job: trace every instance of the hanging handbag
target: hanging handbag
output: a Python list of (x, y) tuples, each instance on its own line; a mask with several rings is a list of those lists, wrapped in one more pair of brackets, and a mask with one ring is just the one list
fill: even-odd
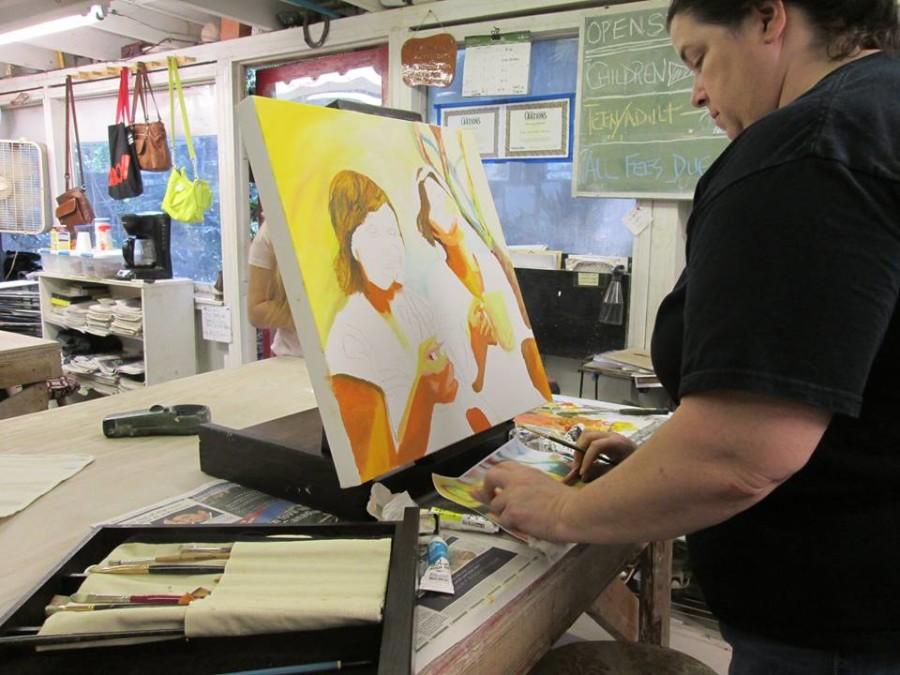
[(110, 158), (111, 166), (108, 181), (109, 195), (114, 199), (120, 200), (138, 196), (143, 193), (143, 186), (132, 131), (131, 133), (128, 105), (128, 85), (129, 71), (127, 67), (123, 67), (120, 72), (120, 83), (117, 104), (116, 123), (108, 127)]
[(168, 57), (170, 113), (173, 138), (172, 156), (175, 156), (175, 97), (177, 93), (188, 152), (192, 164), (194, 177), (192, 181), (187, 175), (187, 170), (176, 166), (169, 177), (166, 191), (161, 207), (172, 219), (189, 223), (203, 222), (204, 212), (211, 206), (213, 197), (211, 188), (207, 182), (199, 178), (197, 159), (192, 140), (184, 97), (177, 64), (175, 57)]
[[(172, 166), (166, 133), (149, 79), (145, 64), (139, 61), (137, 68), (135, 87), (131, 113), (134, 142), (138, 160), (139, 168), (144, 171), (168, 171)], [(153, 102), (157, 115), (158, 121), (150, 122), (147, 110), (147, 92)], [(138, 100), (140, 102), (144, 118), (144, 123), (136, 122)]]
[[(57, 205), (55, 213), (61, 224), (73, 230), (76, 225), (89, 224), (94, 221), (94, 212), (84, 190), (85, 178), (76, 114), (72, 80), (71, 76), (66, 77), (66, 119), (65, 142), (65, 192), (56, 197)], [(74, 168), (70, 138), (70, 127), (74, 129), (80, 174), (81, 185), (72, 187), (72, 175)]]

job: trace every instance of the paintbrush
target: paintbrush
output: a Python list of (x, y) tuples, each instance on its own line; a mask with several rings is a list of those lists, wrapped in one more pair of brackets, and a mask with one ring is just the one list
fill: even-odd
[(98, 604), (102, 603), (150, 605), (156, 604), (163, 605), (180, 605), (189, 604), (192, 600), (206, 597), (211, 593), (208, 589), (201, 587), (189, 593), (178, 595), (173, 594), (169, 595), (162, 594), (148, 595), (114, 595), (87, 593), (77, 593), (70, 596), (69, 601), (76, 603)]
[(189, 565), (167, 564), (130, 564), (110, 566), (93, 566), (87, 570), (91, 573), (116, 574), (175, 574), (179, 575), (202, 574), (223, 574), (225, 566), (207, 565)]
[(156, 556), (152, 558), (125, 560), (109, 560), (106, 565), (113, 566), (136, 564), (171, 563), (194, 561), (217, 560), (229, 559), (230, 555), (230, 551), (225, 551), (217, 553), (211, 552), (186, 551), (177, 554)]
[[(559, 444), (565, 447), (580, 453), (586, 452), (573, 442), (546, 432), (542, 430), (526, 425), (522, 425), (522, 428), (538, 436), (542, 437)], [(619, 463), (607, 455), (602, 453), (597, 456), (596, 460), (607, 465), (615, 465)]]
[(59, 612), (76, 612), (95, 611), (111, 609), (138, 608), (148, 608), (170, 606), (177, 606), (177, 603), (171, 603), (167, 605), (161, 604), (121, 603), (80, 603), (70, 602), (60, 605), (48, 605), (45, 609), (46, 616), (50, 616)]

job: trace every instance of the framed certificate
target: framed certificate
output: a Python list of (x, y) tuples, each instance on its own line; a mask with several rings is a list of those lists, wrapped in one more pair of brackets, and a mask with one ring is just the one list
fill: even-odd
[(500, 149), (500, 136), (501, 106), (497, 105), (490, 106), (460, 107), (447, 110), (442, 114), (441, 124), (450, 128), (456, 128), (474, 131), (481, 158), (498, 158)]
[(506, 127), (504, 154), (507, 158), (554, 159), (567, 159), (570, 154), (570, 126), (571, 110), (570, 99), (566, 97), (561, 99), (509, 104), (505, 105)]
[(546, 95), (541, 96), (486, 100), (475, 104), (450, 103), (435, 105), (438, 124), (448, 127), (474, 131), (482, 160), (488, 162), (522, 161), (527, 162), (567, 161), (572, 159), (573, 138), (572, 112), (574, 108), (574, 97), (570, 95)]

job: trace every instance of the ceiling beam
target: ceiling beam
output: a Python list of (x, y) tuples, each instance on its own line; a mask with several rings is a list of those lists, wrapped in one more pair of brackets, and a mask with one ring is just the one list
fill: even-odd
[(376, 12), (384, 10), (386, 8), (381, 4), (380, 0), (343, 0), (348, 4), (355, 6), (369, 12)]
[(180, 0), (126, 0), (131, 4), (145, 7), (157, 13), (203, 25), (212, 21), (218, 21), (218, 17), (206, 12), (188, 6)]
[(42, 71), (50, 71), (58, 68), (58, 63), (55, 51), (24, 44), (18, 43), (16, 44), (0, 45), (0, 62)]
[(50, 50), (56, 50), (101, 61), (115, 61), (121, 59), (121, 48), (133, 40), (104, 31), (89, 27), (84, 27), (71, 31), (28, 40), (25, 44)]
[(257, 0), (250, 2), (243, 0), (182, 0), (183, 4), (219, 17), (235, 20), (243, 24), (271, 31), (282, 29), (276, 18), (276, 14), (287, 9), (286, 5), (277, 0)]
[(180, 44), (198, 43), (200, 39), (200, 26), (192, 22), (173, 18), (127, 2), (116, 0), (110, 4), (109, 14), (95, 26), (102, 30), (129, 38), (155, 44), (165, 41), (169, 38), (177, 39)]

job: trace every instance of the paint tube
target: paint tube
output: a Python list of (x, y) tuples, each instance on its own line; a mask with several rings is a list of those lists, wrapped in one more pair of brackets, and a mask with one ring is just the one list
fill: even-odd
[(428, 565), (419, 585), (419, 590), (430, 591), (454, 595), (449, 557), (449, 550), (445, 541), (439, 537), (433, 537), (428, 546)]
[(464, 514), (451, 511), (436, 507), (432, 507), (429, 512), (439, 517), (441, 526), (450, 530), (469, 531), (487, 533), (495, 533), (499, 532), (499, 526), (485, 517), (473, 514)]

